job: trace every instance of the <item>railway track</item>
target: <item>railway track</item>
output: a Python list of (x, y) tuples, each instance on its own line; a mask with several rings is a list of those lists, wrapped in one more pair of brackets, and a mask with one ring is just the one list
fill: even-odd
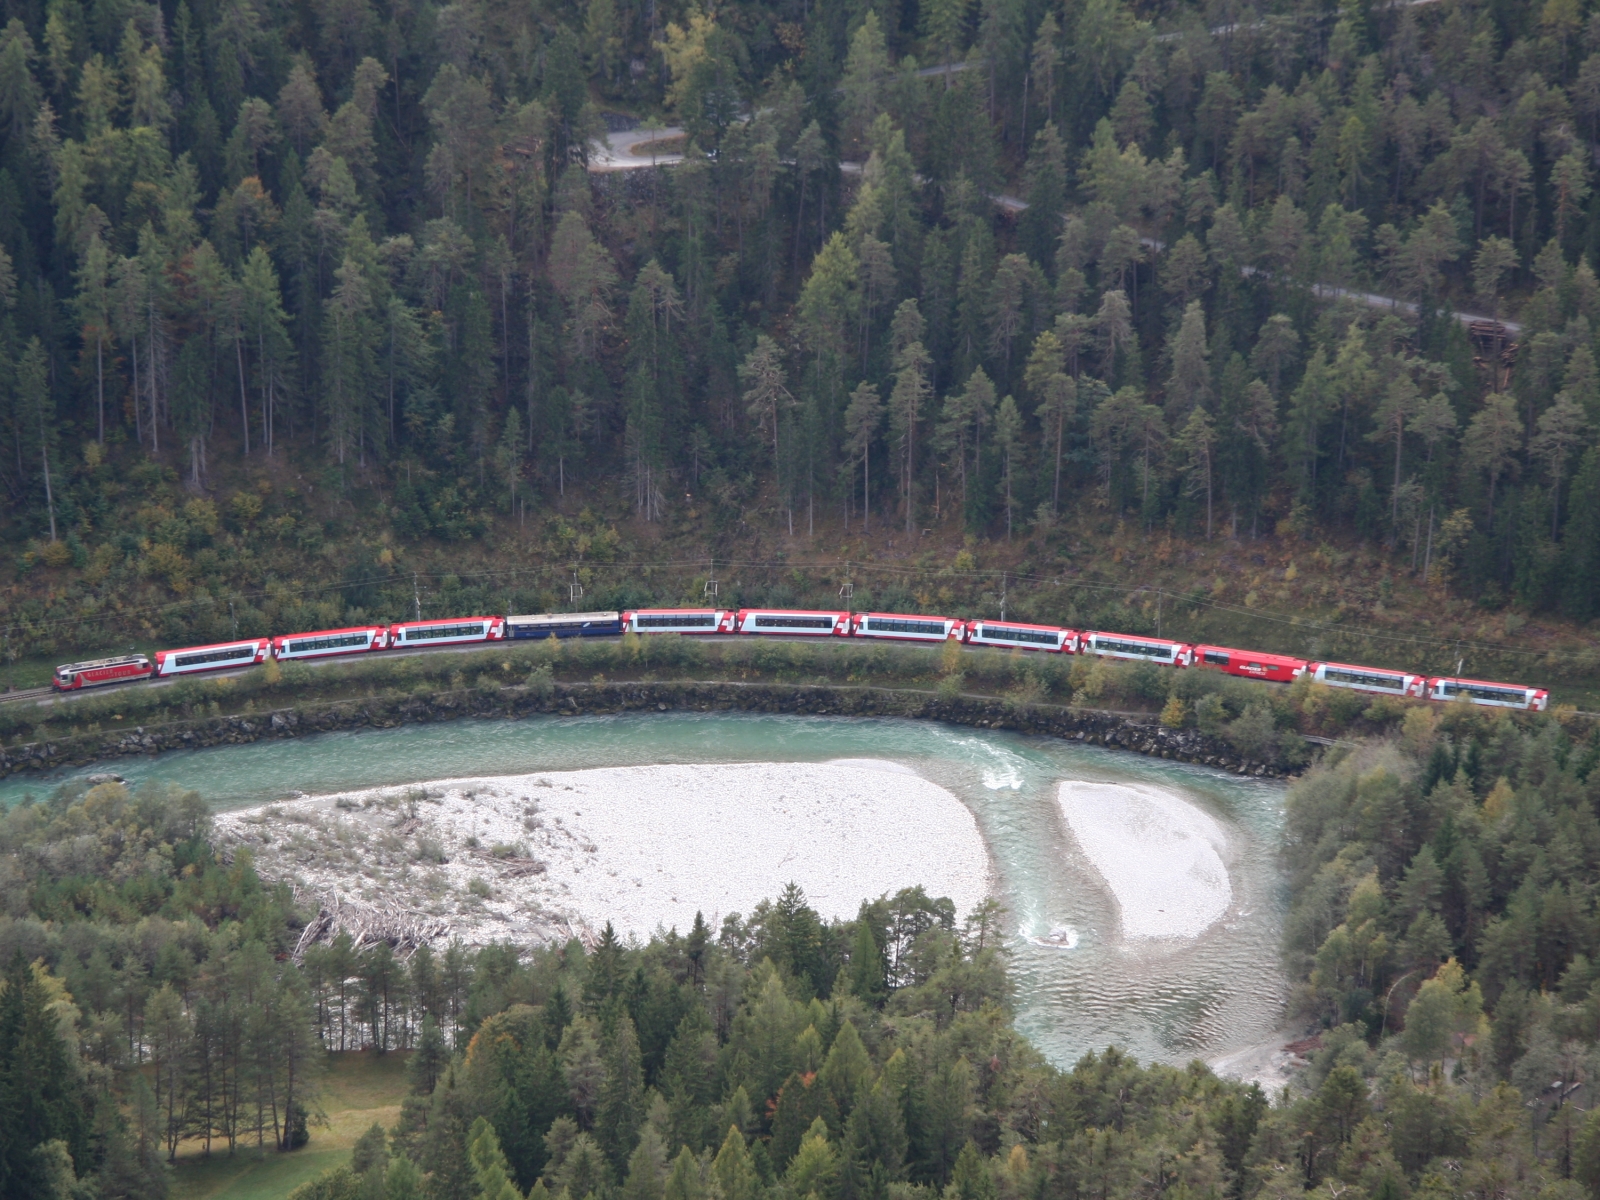
[(11, 692), (0, 693), (0, 703), (13, 702), (33, 701), (52, 696), (53, 690), (50, 686), (19, 690)]

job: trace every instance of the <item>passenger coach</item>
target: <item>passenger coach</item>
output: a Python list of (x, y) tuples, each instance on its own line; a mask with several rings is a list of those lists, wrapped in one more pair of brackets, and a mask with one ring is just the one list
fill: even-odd
[(1465, 698), (1478, 705), (1515, 708), (1533, 711), (1545, 711), (1549, 699), (1547, 690), (1517, 685), (1456, 678), (1435, 678), (1428, 679), (1428, 697), (1433, 700), (1447, 702)]
[(964, 640), (969, 644), (1071, 653), (1075, 652), (1078, 634), (1071, 629), (1021, 623), (983, 620), (965, 622), (966, 635)]
[(622, 614), (616, 611), (604, 612), (562, 613), (515, 616), (508, 616), (505, 621), (505, 638), (510, 639), (529, 639), (616, 636), (623, 631)]
[(235, 642), (199, 646), (155, 652), (155, 675), (161, 677), (256, 665), (263, 663), (271, 650), (271, 639), (259, 638)]
[(1373, 693), (1422, 698), (1427, 681), (1423, 676), (1356, 665), (1318, 662), (1307, 665), (1314, 680), (1329, 686)]
[(622, 622), (625, 630), (635, 633), (691, 633), (716, 634), (733, 632), (737, 614), (731, 610), (709, 609), (642, 609), (622, 612)]
[(737, 633), (748, 634), (797, 636), (849, 636), (851, 613), (847, 611), (839, 612), (802, 610), (740, 609), (737, 615), (735, 628)]
[(1184, 643), (1152, 638), (1101, 632), (1090, 632), (1081, 637), (1078, 652), (1113, 658), (1148, 662), (1187, 668), (1194, 660), (1194, 647)]
[(953, 637), (960, 639), (966, 624), (958, 619), (936, 616), (886, 613), (861, 613), (854, 616), (850, 635), (857, 637), (920, 641), (944, 641)]
[(499, 642), (506, 634), (506, 619), (502, 617), (447, 617), (441, 621), (406, 621), (398, 625), (389, 625), (389, 645), (397, 650), (420, 646), (449, 646), (461, 642)]
[(389, 642), (389, 628), (385, 626), (372, 626), (300, 633), (279, 636), (272, 639), (272, 654), (278, 660), (341, 655), (387, 649)]

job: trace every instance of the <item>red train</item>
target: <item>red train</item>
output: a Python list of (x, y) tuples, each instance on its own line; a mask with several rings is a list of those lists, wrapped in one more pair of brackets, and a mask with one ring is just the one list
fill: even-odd
[(562, 615), (457, 617), (297, 633), (155, 652), (154, 661), (137, 654), (58, 666), (51, 683), (60, 691), (174, 675), (252, 666), (269, 656), (284, 660), (500, 641), (508, 637), (604, 637), (623, 633), (859, 638), (941, 644), (948, 642), (1051, 653), (1083, 654), (1183, 668), (1213, 669), (1246, 678), (1287, 684), (1305, 674), (1330, 687), (1391, 696), (1541, 711), (1548, 707), (1548, 690), (1524, 685), (1416, 674), (1397, 670), (1302, 659), (1256, 651), (1105, 631), (1081, 630), (1025, 622), (963, 619), (940, 615), (777, 608), (664, 608)]

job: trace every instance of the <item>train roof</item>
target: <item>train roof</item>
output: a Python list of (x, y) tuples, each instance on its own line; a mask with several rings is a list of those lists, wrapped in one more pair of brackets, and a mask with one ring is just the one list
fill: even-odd
[(1084, 637), (1098, 637), (1154, 644), (1180, 646), (1191, 645), (1179, 639), (1171, 639), (1149, 635), (1136, 635), (1107, 631), (1085, 631)]
[(429, 626), (443, 625), (475, 621), (493, 621), (503, 619), (497, 615), (467, 615), (388, 623), (392, 627)]
[(1059, 632), (1071, 632), (1070, 628), (1038, 623), (1023, 622), (1003, 619), (976, 618), (971, 620), (972, 624), (990, 625), (1011, 628), (1021, 628)]
[(623, 614), (619, 611), (600, 611), (512, 615), (505, 618), (506, 622), (519, 624), (594, 621), (620, 621)]
[(1195, 643), (1194, 648), (1198, 651), (1219, 651), (1234, 655), (1240, 655), (1259, 660), (1298, 663), (1305, 664), (1308, 660), (1301, 657), (1205, 643)]
[(141, 662), (148, 663), (150, 658), (142, 653), (135, 653), (127, 655), (103, 658), (59, 665), (56, 669), (58, 672), (87, 670), (118, 665)]
[(741, 613), (767, 613), (789, 615), (851, 615), (851, 610), (830, 609), (826, 610), (816, 610), (786, 607), (746, 606), (736, 610)]
[(387, 622), (358, 626), (299, 631), (274, 636), (273, 641), (294, 638), (321, 636), (333, 634), (382, 631), (388, 628)]
[(255, 646), (272, 641), (270, 637), (260, 637), (224, 641), (220, 642), (180, 646), (157, 651), (157, 655), (184, 653), (201, 650), (217, 649), (244, 646)]
[(1430, 684), (1442, 683), (1501, 688), (1512, 690), (1539, 691), (1545, 690), (1533, 685), (1484, 680), (1455, 676), (1436, 676), (1429, 679)]
[(1403, 669), (1381, 668), (1367, 665), (1321, 660), (1311, 660), (1307, 666), (1313, 670), (1318, 667), (1329, 667), (1399, 676), (1411, 676), (1419, 678), (1426, 678), (1422, 673)]

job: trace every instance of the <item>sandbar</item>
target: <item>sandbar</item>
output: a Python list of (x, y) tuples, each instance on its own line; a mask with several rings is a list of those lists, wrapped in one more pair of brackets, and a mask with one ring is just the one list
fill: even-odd
[(1104, 881), (1118, 907), (1123, 939), (1194, 938), (1222, 917), (1232, 901), (1232, 887), (1223, 857), (1228, 852), (1225, 829), (1204, 810), (1168, 790), (1131, 783), (1066, 781), (1059, 784), (1057, 802), (1081, 850)]
[(933, 896), (949, 896), (963, 915), (990, 893), (991, 875), (987, 851), (973, 815), (952, 793), (909, 770), (875, 762), (650, 765), (441, 781), (309, 797), (218, 815), (218, 841), (250, 849), (262, 877), (293, 883), (305, 892), (428, 913), (468, 944), (590, 939), (610, 920), (620, 937), (646, 939), (659, 927), (688, 931), (698, 910), (715, 930), (724, 915), (749, 912), (794, 881), (824, 919), (854, 917), (862, 901), (920, 884)]

